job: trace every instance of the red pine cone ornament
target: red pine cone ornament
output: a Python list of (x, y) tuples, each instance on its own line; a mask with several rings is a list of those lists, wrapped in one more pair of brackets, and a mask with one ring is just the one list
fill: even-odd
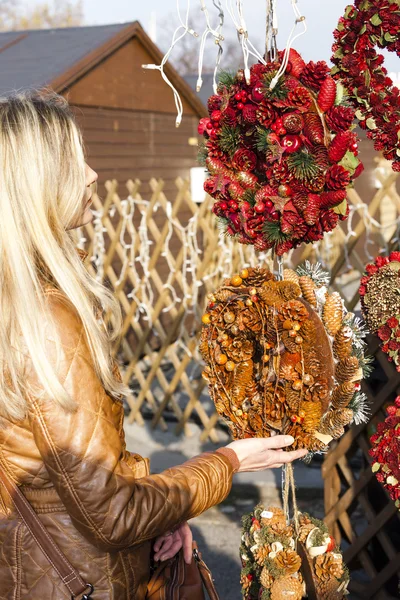
[(286, 72), (275, 82), (283, 52), (275, 62), (252, 65), (249, 85), (241, 69), (235, 76), (221, 73), (217, 94), (208, 100), (209, 118), (200, 119), (199, 132), (205, 138), (200, 156), (209, 173), (204, 189), (216, 200), (212, 210), (218, 218), (223, 230), (242, 244), (251, 244), (260, 251), (273, 248), (278, 256), (303, 243), (314, 243), (348, 215), (346, 189), (363, 169), (357, 155), (356, 135), (351, 132), (354, 110), (341, 104), (341, 95), (325, 61), (305, 63), (299, 53), (291, 49)]

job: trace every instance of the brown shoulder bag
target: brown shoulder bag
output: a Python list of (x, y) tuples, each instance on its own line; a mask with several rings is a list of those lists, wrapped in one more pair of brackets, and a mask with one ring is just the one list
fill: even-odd
[(190, 565), (185, 563), (182, 550), (173, 558), (159, 564), (155, 569), (148, 585), (147, 591), (146, 600), (205, 600), (204, 587), (210, 599), (211, 600), (220, 600), (215, 587), (211, 572), (203, 560), (197, 546), (196, 542), (193, 542), (193, 557)]

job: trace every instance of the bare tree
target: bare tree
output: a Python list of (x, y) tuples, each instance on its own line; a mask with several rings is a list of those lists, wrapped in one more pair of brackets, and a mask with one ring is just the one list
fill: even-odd
[(37, 29), (78, 26), (83, 24), (83, 11), (82, 0), (53, 0), (53, 2), (42, 2), (33, 7), (29, 7), (19, 0), (0, 0), (0, 30), (14, 30)]
[[(171, 53), (170, 62), (181, 75), (189, 75), (197, 72), (200, 46), (199, 38), (195, 38), (191, 35), (187, 34), (180, 40)], [(243, 55), (241, 47), (238, 40), (233, 33), (224, 31), (222, 35), (226, 36), (222, 43), (223, 53), (221, 63), (221, 68), (227, 70), (239, 68), (243, 66)], [(158, 43), (164, 53), (169, 48), (175, 30), (178, 25), (176, 13), (172, 13), (160, 22), (158, 28), (161, 33)], [(217, 53), (217, 48), (213, 38), (209, 35), (204, 56), (203, 69), (204, 74), (205, 73), (214, 71)], [(197, 33), (201, 34), (205, 24), (204, 17), (200, 10), (193, 9), (190, 13), (189, 24)]]

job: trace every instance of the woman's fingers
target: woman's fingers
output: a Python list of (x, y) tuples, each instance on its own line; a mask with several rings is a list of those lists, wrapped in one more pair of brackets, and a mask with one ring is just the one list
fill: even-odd
[(308, 454), (308, 450), (304, 449), (299, 449), (301, 450), (297, 450), (288, 452), (284, 452), (282, 453), (282, 457), (280, 457), (283, 463), (289, 463), (304, 457)]
[(161, 542), (158, 546), (157, 551), (155, 545), (154, 548), (156, 552), (154, 556), (155, 561), (162, 559), (161, 557), (169, 550), (174, 542), (174, 536), (177, 534), (173, 534), (169, 536), (162, 536), (157, 539), (161, 540)]
[(181, 525), (179, 529), (183, 544), (184, 559), (187, 564), (190, 564), (192, 560), (192, 548), (193, 536), (189, 526), (186, 522)]
[(259, 438), (263, 441), (264, 450), (273, 449), (279, 449), (284, 448), (293, 444), (294, 440), (293, 436), (287, 435), (277, 435), (272, 437), (263, 439), (264, 438)]
[(167, 552), (163, 551), (162, 556), (161, 554), (160, 560), (163, 561), (167, 560), (175, 556), (179, 551), (182, 547), (182, 540), (180, 536), (178, 536), (174, 541), (172, 545)]

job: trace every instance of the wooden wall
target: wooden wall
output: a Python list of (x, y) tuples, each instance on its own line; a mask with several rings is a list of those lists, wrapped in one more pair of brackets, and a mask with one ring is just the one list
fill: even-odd
[(173, 197), (176, 193), (175, 180), (178, 176), (188, 179), (190, 168), (196, 166), (197, 148), (189, 145), (189, 138), (197, 136), (198, 117), (187, 115), (178, 130), (175, 126), (175, 115), (143, 111), (134, 111), (80, 106), (75, 108), (78, 121), (83, 130), (89, 165), (98, 172), (100, 184), (110, 179), (116, 179), (123, 185), (129, 178), (140, 178), (145, 185), (141, 188), (143, 194), (149, 191), (147, 184), (152, 177), (165, 179), (165, 192)]
[[(176, 190), (174, 182), (178, 176), (188, 178), (190, 168), (196, 166), (197, 149), (189, 144), (189, 138), (197, 137), (197, 123), (201, 116), (183, 93), (184, 119), (179, 129), (175, 127), (176, 110), (172, 92), (162, 79), (158, 71), (144, 70), (141, 65), (155, 62), (138, 39), (133, 38), (69, 88), (65, 94), (75, 109), (79, 123), (82, 127), (89, 163), (99, 173), (100, 193), (102, 193), (101, 184), (110, 179), (116, 179), (123, 184), (130, 178), (138, 178), (147, 183), (152, 176), (166, 180), (166, 192), (174, 194)], [(142, 192), (150, 191), (144, 185)]]

